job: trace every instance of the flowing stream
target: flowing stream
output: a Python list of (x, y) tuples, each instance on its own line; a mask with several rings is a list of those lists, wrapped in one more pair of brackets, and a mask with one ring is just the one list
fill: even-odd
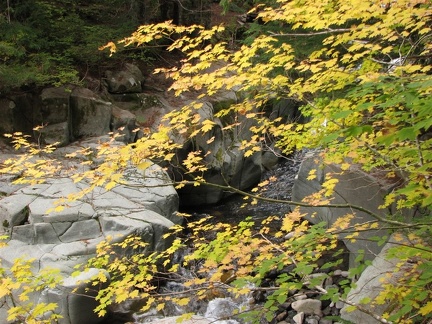
[[(290, 206), (282, 201), (291, 200), (291, 190), (301, 162), (303, 154), (299, 153), (289, 158), (283, 158), (276, 167), (263, 173), (262, 181), (269, 180), (269, 184), (262, 190), (258, 194), (263, 197), (281, 200), (281, 202), (271, 202), (260, 200), (255, 204), (247, 203), (242, 195), (234, 195), (215, 205), (195, 207), (191, 210), (181, 210), (185, 212), (192, 214), (195, 219), (209, 215), (213, 216), (212, 222), (222, 222), (235, 224), (243, 220), (247, 217), (251, 217), (258, 224), (264, 219), (271, 215), (281, 217), (290, 211)], [(251, 301), (246, 297), (239, 300), (234, 300), (229, 297), (216, 298), (209, 302), (201, 301), (197, 299), (191, 298), (191, 302), (185, 307), (180, 307), (174, 304), (166, 305), (163, 316), (177, 316), (187, 312), (193, 312), (206, 318), (214, 320), (223, 317), (227, 313), (231, 314), (234, 309), (239, 309), (247, 305)], [(128, 316), (125, 318), (126, 313), (130, 313), (127, 307), (114, 317), (116, 318), (110, 318), (107, 323), (126, 323), (131, 321), (136, 324), (152, 322), (156, 323), (161, 314), (154, 310), (144, 313), (137, 312), (132, 314), (132, 319)], [(184, 288), (180, 282), (169, 281), (161, 288), (164, 293), (175, 292), (181, 292)], [(229, 324), (240, 323), (234, 320), (227, 320), (225, 321), (216, 321), (215, 323), (224, 324)], [(181, 268), (181, 275), (187, 277), (192, 275), (187, 269)], [(178, 258), (180, 263), (183, 256), (179, 255)]]
[(282, 159), (279, 164), (272, 169), (264, 172), (262, 177), (262, 181), (269, 180), (269, 183), (261, 190), (257, 193), (262, 197), (280, 200), (282, 202), (270, 202), (258, 199), (257, 204), (250, 204), (250, 200), (245, 200), (243, 196), (236, 194), (215, 205), (211, 205), (195, 207), (193, 210), (186, 210), (185, 212), (190, 213), (199, 217), (203, 215), (212, 215), (217, 222), (237, 223), (243, 220), (247, 217), (252, 217), (252, 219), (258, 221), (272, 215), (281, 217), (290, 211), (290, 207), (286, 202), (291, 200), (291, 191), (303, 157), (304, 153), (296, 153), (295, 155)]

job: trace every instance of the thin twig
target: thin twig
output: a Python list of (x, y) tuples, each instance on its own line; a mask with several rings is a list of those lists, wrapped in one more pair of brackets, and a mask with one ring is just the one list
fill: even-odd
[(387, 219), (367, 209), (360, 206), (349, 204), (321, 204), (313, 205), (306, 203), (298, 202), (287, 200), (281, 200), (272, 198), (268, 198), (255, 195), (233, 187), (229, 185), (220, 185), (199, 180), (195, 181), (183, 181), (182, 184), (193, 184), (197, 183), (214, 187), (226, 190), (232, 192), (237, 193), (250, 198), (257, 199), (263, 201), (277, 203), (284, 203), (284, 204), (302, 207), (317, 208), (323, 207), (340, 209), (344, 209), (348, 208), (363, 212), (371, 216), (377, 220), (389, 224), (399, 226), (415, 226), (415, 224), (401, 222)]
[(306, 37), (311, 36), (322, 35), (334, 33), (339, 33), (348, 32), (352, 30), (350, 29), (345, 28), (341, 28), (339, 29), (330, 29), (323, 31), (316, 32), (302, 33), (279, 33), (269, 32), (270, 35), (275, 36), (301, 36), (299, 37), (306, 36)]

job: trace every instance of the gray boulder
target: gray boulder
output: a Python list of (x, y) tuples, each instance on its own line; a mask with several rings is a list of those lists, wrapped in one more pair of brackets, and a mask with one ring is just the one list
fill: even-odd
[[(293, 187), (292, 194), (293, 201), (301, 202), (302, 199), (322, 189), (322, 184), (325, 180), (327, 175), (331, 173), (335, 179), (339, 180), (332, 197), (331, 204), (350, 204), (362, 207), (380, 216), (385, 217), (390, 211), (379, 207), (384, 203), (384, 196), (390, 192), (395, 184), (383, 182), (379, 179), (354, 168), (347, 171), (343, 172), (338, 165), (328, 165), (322, 166), (321, 161), (318, 155), (311, 153), (303, 161)], [(355, 209), (347, 208), (311, 207), (301, 207), (302, 212), (306, 214), (306, 219), (315, 224), (324, 221), (330, 227), (342, 217), (348, 214), (353, 214), (356, 216), (349, 221), (349, 226), (375, 221), (374, 217), (364, 212)], [(382, 247), (372, 240), (373, 237), (388, 235), (388, 231), (380, 228), (384, 225), (380, 223), (376, 229), (359, 232), (359, 238), (354, 241), (347, 239), (345, 234), (340, 236), (350, 252), (350, 266), (355, 266), (354, 261), (360, 250), (365, 252), (365, 260), (372, 260), (380, 252)], [(310, 170), (315, 170), (316, 174), (316, 178), (312, 180), (307, 180)]]
[[(208, 169), (204, 174), (204, 178), (207, 182), (223, 186), (228, 185), (242, 190), (250, 188), (255, 185), (260, 181), (262, 172), (262, 156), (260, 152), (255, 153), (249, 156), (245, 155), (244, 151), (240, 149), (241, 141), (249, 139), (251, 123), (248, 119), (239, 117), (239, 125), (235, 127), (230, 131), (224, 131), (221, 129), (232, 122), (229, 116), (223, 120), (214, 116), (216, 101), (219, 106), (230, 105), (233, 99), (225, 94), (218, 101), (217, 97), (212, 99), (213, 105), (210, 101), (204, 102), (202, 108), (196, 111), (200, 116), (200, 121), (210, 120), (215, 124), (212, 130), (204, 134), (200, 134), (191, 141), (187, 141), (178, 136), (176, 139), (177, 143), (183, 141), (183, 149), (178, 151), (178, 156), (180, 161), (187, 157), (188, 151), (200, 149), (202, 153)], [(226, 190), (212, 186), (187, 186), (179, 190), (182, 204), (186, 206), (213, 204), (218, 202), (230, 194)], [(177, 180), (188, 178), (187, 175), (172, 173)], [(225, 104), (224, 100), (229, 100)]]
[(88, 324), (95, 324), (103, 322), (104, 318), (97, 315), (93, 310), (99, 305), (95, 298), (97, 291), (98, 290), (92, 289), (88, 281), (95, 277), (102, 271), (108, 280), (101, 288), (105, 288), (109, 282), (109, 274), (102, 270), (94, 268), (75, 277), (67, 277), (60, 286), (54, 289), (50, 288), (44, 290), (40, 296), (38, 303), (53, 303), (57, 304), (57, 309), (54, 311), (59, 314), (67, 314), (64, 318), (58, 320), (57, 324), (69, 324), (73, 323)]
[[(58, 143), (59, 146), (64, 146), (75, 140), (89, 137), (106, 135), (111, 131), (120, 133), (122, 142), (129, 143), (135, 141), (136, 135), (133, 131), (136, 127), (136, 118), (133, 113), (116, 107), (110, 102), (106, 101), (90, 90), (85, 88), (52, 87), (44, 89), (39, 95), (23, 95), (0, 100), (0, 134), (11, 133), (20, 131), (26, 134), (31, 134), (39, 143), (46, 144)], [(43, 126), (35, 130), (36, 126)]]
[(136, 127), (136, 116), (129, 111), (125, 110), (113, 105), (112, 109), (111, 122), (110, 129), (119, 136), (116, 139), (125, 143), (131, 143), (135, 141), (137, 136)]
[(112, 109), (112, 103), (104, 101), (97, 95), (88, 89), (82, 88), (77, 88), (72, 91), (70, 99), (71, 117), (73, 138), (78, 139), (85, 137), (100, 136), (110, 132), (110, 128)]
[[(70, 276), (76, 265), (84, 263), (95, 254), (97, 244), (108, 238), (112, 238), (113, 242), (120, 242), (130, 235), (138, 236), (148, 244), (146, 251), (160, 251), (166, 249), (172, 242), (162, 238), (169, 228), (182, 220), (175, 215), (178, 208), (178, 197), (166, 173), (155, 164), (144, 170), (129, 169), (125, 174), (127, 182), (108, 191), (102, 188), (97, 188), (90, 194), (78, 200), (67, 202), (67, 209), (55, 210), (57, 200), (81, 190), (87, 186), (86, 182), (75, 183), (69, 178), (48, 179), (46, 183), (32, 186), (18, 187), (0, 200), (0, 222), (3, 226), (3, 232), (9, 234), (10, 238), (6, 247), (0, 249), (0, 258), (4, 267), (10, 267), (17, 257), (35, 258), (34, 272), (49, 268), (59, 269), (66, 280), (62, 287), (35, 293), (32, 297), (34, 302), (41, 300), (58, 302), (58, 310), (64, 318), (59, 323), (64, 324), (98, 323), (93, 314), (95, 303), (84, 296), (80, 296), (70, 293), (74, 287), (85, 292), (86, 285), (75, 281)], [(0, 322), (7, 322), (4, 317), (8, 304), (6, 303), (0, 311)]]
[(235, 304), (231, 298), (215, 298), (208, 303), (205, 315), (206, 318), (220, 324), (238, 324), (237, 320), (227, 320), (236, 314), (239, 310), (238, 304)]
[(0, 131), (12, 132), (22, 132), (26, 134), (31, 134), (34, 127), (41, 124), (41, 120), (39, 110), (39, 101), (38, 96), (30, 93), (24, 93), (16, 95), (12, 95), (6, 99), (0, 99)]
[(61, 122), (63, 123), (52, 124), (48, 124), (38, 131), (35, 131), (35, 137), (39, 138), (39, 134), (43, 140), (44, 144), (55, 144), (58, 146), (64, 146), (70, 143), (70, 127), (69, 122)]
[(43, 125), (44, 127), (35, 133), (35, 137), (41, 137), (44, 142), (48, 144), (59, 143), (60, 147), (66, 145), (70, 142), (71, 129), (72, 125), (70, 123), (70, 98), (71, 90), (64, 87), (54, 87), (52, 88), (47, 88), (43, 90), (40, 96), (40, 122), (36, 126)]
[(14, 196), (6, 196), (0, 200), (0, 216), (1, 224), (3, 228), (9, 228), (20, 225), (23, 225), (28, 218), (29, 210), (28, 205), (36, 199), (36, 196), (26, 195), (21, 199), (17, 201)]
[(117, 71), (106, 71), (105, 73), (106, 79), (105, 79), (108, 91), (111, 93), (138, 93), (142, 91), (142, 86), (144, 81), (144, 77), (141, 71), (137, 66), (132, 64), (126, 63), (122, 69)]
[(0, 99), (0, 131), (1, 135), (5, 134), (6, 133), (12, 133), (17, 130), (14, 126), (15, 124), (15, 116), (16, 106), (15, 102), (9, 99)]
[(55, 87), (42, 90), (40, 97), (41, 102), (40, 105), (40, 114), (42, 119), (42, 123), (48, 125), (66, 122), (69, 120), (70, 111), (69, 108), (69, 102), (70, 98), (71, 90), (64, 87)]
[[(347, 301), (353, 304), (364, 308), (372, 314), (382, 316), (384, 312), (391, 312), (392, 307), (391, 305), (392, 301), (387, 301), (379, 304), (373, 301), (383, 290), (386, 283), (395, 283), (406, 274), (405, 270), (412, 265), (406, 264), (401, 268), (397, 266), (400, 262), (398, 258), (389, 259), (386, 255), (389, 249), (401, 244), (401, 240), (396, 240), (393, 235), (373, 261), (372, 264), (365, 269), (356, 283), (356, 287), (351, 290), (346, 297)], [(355, 323), (382, 323), (372, 316), (358, 309), (351, 311), (348, 309), (349, 305), (345, 305), (341, 310), (341, 317), (345, 320)], [(371, 300), (366, 304), (360, 302), (364, 299)], [(409, 244), (408, 240), (403, 239), (405, 244)]]
[(294, 301), (291, 305), (291, 307), (299, 313), (309, 314), (313, 314), (317, 315), (322, 316), (322, 310), (321, 312), (322, 302), (319, 300), (306, 298), (308, 299), (302, 299)]

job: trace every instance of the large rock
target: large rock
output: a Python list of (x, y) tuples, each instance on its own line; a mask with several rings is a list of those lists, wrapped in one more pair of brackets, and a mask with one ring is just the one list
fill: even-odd
[(291, 305), (291, 307), (299, 313), (309, 314), (313, 314), (322, 316), (322, 310), (321, 312), (322, 302), (319, 300), (306, 298), (308, 299), (302, 299), (294, 301)]
[(128, 143), (132, 142), (136, 139), (136, 135), (133, 131), (136, 127), (136, 116), (132, 113), (114, 106), (111, 102), (103, 100), (100, 96), (88, 89), (77, 87), (54, 87), (43, 89), (40, 94), (13, 96), (9, 99), (0, 99), (0, 134), (18, 132), (22, 132), (28, 135), (33, 135), (34, 139), (43, 144), (51, 144), (56, 143), (60, 146), (64, 146), (75, 140), (89, 137), (105, 135), (112, 131), (120, 133), (122, 141)]
[[(392, 183), (384, 182), (382, 178), (378, 178), (365, 173), (353, 167), (349, 170), (342, 172), (340, 166), (336, 165), (322, 165), (321, 160), (317, 154), (309, 154), (302, 163), (296, 180), (293, 187), (292, 196), (293, 201), (301, 202), (306, 197), (322, 189), (322, 185), (328, 175), (332, 174), (334, 178), (339, 181), (335, 188), (334, 193), (331, 198), (331, 204), (349, 204), (362, 207), (384, 218), (391, 210), (379, 208), (384, 204), (384, 197), (396, 186)], [(306, 219), (315, 224), (324, 221), (330, 227), (337, 221), (348, 214), (354, 214), (355, 217), (350, 220), (348, 225), (353, 226), (359, 224), (377, 221), (374, 217), (365, 212), (350, 208), (308, 207), (302, 207), (302, 212), (306, 214)], [(351, 240), (346, 238), (347, 235), (340, 236), (351, 253), (350, 258), (350, 265), (355, 266), (354, 261), (360, 250), (365, 252), (365, 259), (372, 260), (381, 251), (381, 247), (372, 238), (378, 236), (383, 236), (388, 235), (388, 231), (380, 228), (384, 225), (379, 222), (377, 228), (366, 231), (360, 231), (357, 240)], [(316, 174), (316, 178), (312, 180), (307, 180), (310, 170), (314, 170)]]
[(75, 139), (80, 139), (80, 138), (104, 135), (110, 132), (110, 128), (112, 109), (112, 103), (104, 101), (97, 95), (88, 89), (82, 88), (75, 88), (71, 94), (71, 108), (72, 134)]
[(38, 137), (40, 133), (41, 138), (45, 144), (55, 144), (58, 146), (64, 146), (70, 143), (71, 138), (69, 122), (63, 122), (61, 123), (53, 124), (49, 124), (37, 131), (35, 131), (35, 136)]
[(15, 114), (16, 106), (15, 102), (9, 99), (0, 99), (0, 134), (2, 135), (6, 133), (12, 133), (17, 130), (14, 127)]
[(47, 88), (42, 91), (40, 97), (41, 102), (40, 105), (40, 124), (35, 126), (43, 125), (44, 127), (35, 134), (36, 138), (40, 135), (43, 142), (50, 144), (57, 143), (61, 146), (67, 145), (70, 141), (71, 134), (70, 113), (70, 98), (71, 90), (64, 87), (55, 87), (51, 88)]
[(137, 136), (136, 125), (136, 116), (129, 111), (120, 108), (116, 106), (112, 106), (111, 127), (111, 131), (118, 133), (119, 137), (116, 139), (126, 143), (131, 143), (135, 141)]
[[(228, 118), (222, 120), (214, 116), (216, 105), (224, 106), (232, 103), (235, 95), (230, 96), (223, 94), (220, 99), (212, 98), (213, 104), (210, 101), (204, 102), (202, 106), (197, 112), (200, 116), (200, 121), (210, 120), (215, 123), (213, 129), (207, 133), (198, 135), (191, 141), (177, 137), (177, 142), (184, 140), (183, 149), (178, 151), (178, 157), (181, 162), (190, 151), (199, 149), (201, 151), (208, 169), (203, 176), (206, 181), (213, 184), (224, 186), (228, 185), (242, 190), (250, 188), (255, 185), (260, 181), (262, 172), (262, 161), (260, 152), (247, 156), (240, 149), (240, 144), (242, 140), (247, 140), (250, 135), (250, 121), (246, 119), (238, 121), (240, 125), (229, 131), (223, 131), (222, 128), (233, 121)], [(187, 186), (179, 190), (182, 205), (187, 206), (213, 204), (218, 202), (230, 194), (225, 189), (212, 186)], [(176, 180), (188, 179), (187, 175), (177, 173), (173, 172), (173, 175)]]
[[(371, 265), (366, 268), (362, 273), (355, 286), (347, 295), (346, 300), (352, 304), (366, 308), (368, 312), (376, 315), (381, 316), (386, 312), (391, 312), (393, 301), (389, 300), (379, 304), (373, 301), (384, 289), (384, 285), (391, 283), (395, 283), (407, 273), (403, 270), (411, 266), (407, 264), (400, 268), (400, 260), (396, 258), (390, 259), (386, 256), (388, 250), (401, 244), (401, 238), (397, 239), (393, 235), (373, 261)], [(365, 323), (382, 323), (370, 315), (358, 309), (350, 311), (348, 304), (341, 311), (341, 317), (345, 320), (358, 324)], [(370, 300), (367, 304), (360, 302), (364, 299)], [(407, 240), (403, 239), (403, 244), (410, 244)]]
[(4, 228), (8, 228), (20, 225), (23, 225), (28, 218), (29, 210), (28, 205), (36, 199), (36, 196), (30, 195), (26, 195), (17, 201), (14, 196), (7, 196), (0, 200), (0, 217), (2, 224), (1, 224)]
[(21, 132), (28, 134), (32, 134), (33, 127), (40, 123), (38, 97), (26, 92), (25, 94), (16, 95), (12, 95), (8, 98), (0, 98), (0, 135), (3, 135), (4, 133)]
[[(54, 209), (58, 200), (71, 194), (76, 193), (86, 187), (86, 182), (75, 183), (69, 178), (48, 179), (46, 183), (32, 186), (18, 187), (0, 200), (0, 222), (3, 226), (3, 232), (9, 234), (10, 238), (8, 245), (0, 250), (0, 257), (3, 267), (9, 268), (17, 257), (32, 258), (36, 259), (34, 271), (37, 272), (45, 268), (59, 269), (66, 280), (62, 287), (45, 291), (42, 295), (38, 291), (32, 297), (34, 302), (41, 300), (58, 302), (58, 309), (64, 317), (59, 323), (66, 324), (98, 323), (92, 311), (95, 304), (85, 297), (71, 294), (73, 287), (86, 291), (84, 286), (70, 278), (70, 274), (75, 271), (75, 265), (83, 263), (95, 254), (97, 244), (109, 237), (115, 242), (120, 242), (130, 235), (138, 236), (149, 245), (145, 248), (149, 251), (160, 251), (169, 247), (170, 241), (162, 238), (171, 226), (182, 221), (176, 214), (178, 207), (178, 197), (166, 173), (155, 164), (144, 170), (128, 169), (125, 174), (127, 182), (108, 191), (102, 188), (97, 188), (90, 194), (76, 201), (68, 202), (67, 208), (60, 210)], [(0, 309), (0, 322), (5, 322), (5, 303), (3, 309)]]
[[(224, 186), (228, 185), (241, 190), (247, 190), (259, 183), (264, 168), (272, 169), (278, 162), (278, 157), (272, 152), (266, 151), (245, 155), (244, 150), (240, 148), (243, 141), (250, 141), (252, 135), (251, 128), (256, 125), (257, 121), (242, 114), (228, 114), (219, 118), (214, 115), (238, 102), (237, 94), (232, 91), (223, 91), (203, 99), (202, 107), (196, 111), (200, 116), (200, 121), (210, 120), (215, 124), (212, 130), (204, 134), (200, 134), (190, 141), (186, 139), (177, 137), (175, 141), (183, 143), (183, 148), (177, 152), (179, 161), (185, 159), (190, 151), (200, 150), (209, 170), (202, 175), (208, 183)], [(205, 205), (218, 203), (231, 194), (222, 188), (215, 186), (186, 186), (179, 190), (182, 205), (187, 206)], [(292, 100), (282, 100), (266, 107), (265, 114), (270, 119), (282, 118), (283, 121), (301, 119), (298, 109), (299, 102)], [(173, 171), (172, 175), (177, 180), (188, 179), (187, 175)], [(222, 63), (216, 63), (209, 70), (220, 68)], [(225, 128), (230, 125), (229, 129)]]
[(144, 77), (141, 71), (137, 66), (132, 64), (126, 63), (122, 69), (117, 71), (106, 71), (105, 73), (106, 79), (105, 79), (108, 90), (111, 93), (140, 93), (142, 90), (142, 86), (144, 81)]
[(269, 118), (272, 120), (279, 118), (281, 119), (281, 122), (288, 123), (295, 121), (300, 123), (304, 121), (304, 117), (300, 114), (299, 107), (301, 106), (301, 102), (293, 99), (282, 99), (278, 100), (268, 108), (269, 112)]
[(42, 119), (43, 124), (48, 124), (48, 125), (66, 122), (69, 120), (69, 113), (70, 115), (69, 104), (71, 90), (64, 87), (54, 87), (42, 90), (40, 97), (41, 101), (40, 112)]
[[(109, 281), (109, 274), (105, 271), (93, 268), (86, 272), (81, 273), (80, 275), (67, 277), (60, 286), (54, 289), (50, 288), (44, 290), (40, 296), (39, 303), (55, 303), (57, 306), (56, 313), (61, 314), (67, 314), (67, 317), (60, 319), (57, 323), (61, 324), (66, 323), (95, 324), (103, 322), (104, 318), (97, 315), (93, 310), (98, 306), (98, 302), (95, 299), (97, 292), (97, 290), (91, 288), (87, 281), (90, 280), (102, 272)], [(105, 288), (109, 282), (107, 281), (101, 288)]]

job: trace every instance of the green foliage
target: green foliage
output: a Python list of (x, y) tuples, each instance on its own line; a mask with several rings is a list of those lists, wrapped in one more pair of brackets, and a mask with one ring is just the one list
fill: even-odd
[(62, 279), (58, 270), (45, 268), (38, 272), (35, 268), (35, 260), (22, 257), (17, 257), (9, 268), (0, 264), (0, 298), (2, 302), (2, 307), (6, 309), (8, 314), (7, 321), (37, 324), (47, 324), (55, 322), (63, 317), (55, 313), (58, 305), (54, 303), (38, 303), (34, 301), (34, 294), (48, 288), (55, 288), (61, 283)]
[[(388, 258), (396, 258), (401, 261), (397, 265), (397, 270), (402, 272), (404, 277), (399, 286), (395, 286), (391, 281), (390, 276), (384, 280), (384, 289), (374, 302), (379, 304), (385, 301), (391, 301), (390, 309), (386, 315), (390, 321), (397, 321), (402, 318), (408, 318), (420, 316), (424, 320), (432, 318), (432, 304), (431, 299), (432, 297), (430, 288), (432, 284), (430, 268), (432, 264), (432, 250), (430, 248), (425, 248), (425, 243), (420, 238), (413, 236), (408, 237), (412, 240), (413, 246), (408, 246), (404, 245), (390, 249), (388, 253)], [(403, 242), (404, 238), (399, 238), (400, 242)]]
[[(33, 86), (56, 85), (68, 83), (79, 83), (80, 79), (89, 71), (97, 72), (100, 66), (107, 63), (106, 56), (97, 49), (111, 39), (127, 36), (138, 26), (138, 20), (137, 11), (131, 16), (132, 7), (128, 7), (124, 2), (115, 0), (107, 1), (65, 1), (23, 1), (11, 4), (10, 11), (10, 20), (0, 18), (0, 60), (2, 64), (0, 71), (0, 93), (6, 93), (12, 89), (24, 86)], [(0, 13), (4, 10), (3, 3), (0, 7)]]
[[(322, 224), (310, 226), (297, 209), (284, 216), (275, 234), (267, 225), (275, 218), (268, 219), (255, 230), (256, 224), (248, 219), (236, 225), (210, 225), (203, 220), (186, 224), (191, 233), (192, 253), (186, 257), (184, 266), (198, 265), (194, 278), (181, 278), (186, 289), (176, 295), (159, 294), (153, 281), (162, 273), (177, 276), (178, 265), (169, 263), (174, 252), (186, 247), (178, 238), (166, 252), (143, 251), (125, 258), (116, 249), (140, 250), (136, 241), (100, 245), (97, 256), (87, 266), (107, 269), (113, 280), (98, 296), (101, 306), (97, 310), (101, 315), (111, 303), (139, 297), (145, 300), (144, 310), (154, 306), (161, 311), (169, 301), (184, 307), (192, 298), (207, 299), (221, 294), (244, 295), (259, 287), (267, 274), (274, 271), (278, 274), (264, 307), (250, 311), (271, 319), (278, 304), (285, 302), (291, 289), (296, 289), (308, 279), (312, 290), (333, 301), (344, 301), (350, 281), (340, 290), (317, 288), (317, 280), (309, 277), (319, 269), (318, 261), (324, 252), (335, 246), (338, 234), (345, 233), (346, 239), (356, 241), (360, 232), (376, 229), (379, 222), (408, 237), (411, 242), (399, 244), (389, 255), (399, 258), (398, 268), (405, 274), (383, 284), (385, 288), (376, 300), (365, 299), (358, 305), (350, 305), (354, 309), (363, 309), (362, 304), (395, 302), (380, 319), (403, 323), (414, 323), (419, 318), (429, 318), (432, 313), (430, 289), (432, 284), (430, 231), (432, 150), (431, 145), (431, 92), (432, 14), (430, 1), (408, 0), (386, 2), (353, 0), (316, 2), (311, 0), (293, 1), (279, 0), (261, 9), (259, 16), (267, 25), (252, 32), (249, 41), (234, 51), (228, 43), (211, 41), (225, 29), (219, 25), (207, 30), (200, 26), (177, 26), (168, 22), (142, 26), (134, 33), (120, 42), (121, 46), (142, 48), (164, 39), (169, 40), (167, 50), (184, 52), (185, 58), (180, 67), (159, 70), (175, 80), (171, 88), (178, 95), (188, 92), (197, 94), (197, 100), (166, 116), (158, 132), (148, 133), (133, 146), (117, 147), (102, 144), (96, 155), (102, 162), (86, 172), (73, 174), (74, 181), (88, 180), (91, 184), (86, 190), (91, 191), (98, 185), (109, 189), (122, 182), (122, 172), (127, 167), (147, 168), (149, 159), (178, 167), (192, 179), (173, 183), (179, 187), (187, 185), (213, 185), (239, 193), (237, 188), (208, 183), (203, 176), (209, 168), (205, 153), (198, 147), (181, 161), (176, 161), (176, 151), (181, 147), (180, 140), (194, 142), (195, 137), (209, 135), (216, 125), (213, 121), (203, 119), (199, 113), (205, 98), (224, 91), (234, 91), (239, 99), (237, 103), (227, 107), (220, 107), (215, 116), (233, 123), (224, 126), (224, 131), (233, 135), (242, 122), (252, 125), (250, 138), (240, 139), (240, 148), (246, 157), (261, 151), (263, 138), (273, 137), (277, 147), (287, 154), (300, 149), (320, 149), (324, 163), (339, 164), (342, 170), (357, 168), (367, 172), (384, 174), (382, 180), (394, 184), (394, 188), (386, 197), (382, 208), (395, 211), (384, 218), (363, 206), (349, 206), (353, 212), (339, 219), (328, 229)], [(268, 103), (287, 98), (294, 99), (302, 104), (301, 113), (308, 118), (306, 122), (272, 120), (266, 116), (264, 108)], [(337, 180), (327, 177), (321, 189), (301, 202), (288, 202), (292, 205), (338, 207), (330, 203)], [(8, 161), (3, 172), (20, 174), (22, 182), (53, 171), (38, 168), (29, 158), (17, 162)], [(366, 212), (377, 220), (348, 227), (357, 211)], [(400, 217), (405, 208), (421, 208), (425, 217), (409, 220)], [(2, 48), (5, 55), (20, 57), (22, 52), (9, 47), (7, 41)], [(252, 203), (261, 198), (256, 188), (252, 194), (242, 192)], [(352, 275), (359, 275), (368, 262), (351, 271)], [(104, 47), (115, 53), (118, 44), (111, 42)], [(71, 200), (81, 198), (84, 192), (67, 198)], [(203, 235), (215, 231), (214, 239)], [(333, 263), (326, 263), (324, 269), (332, 268)], [(313, 41), (313, 48), (302, 49)], [(95, 277), (95, 284), (106, 279)], [(283, 271), (288, 265), (294, 265), (289, 271)], [(311, 173), (307, 179), (314, 179), (316, 174)], [(175, 227), (174, 234), (183, 230)], [(383, 243), (387, 238), (376, 238)], [(37, 169), (38, 173), (26, 172)]]
[[(120, 243), (114, 243), (109, 240), (99, 244), (96, 257), (92, 258), (84, 268), (100, 268), (108, 271), (111, 282), (107, 288), (100, 290), (96, 298), (101, 304), (96, 310), (99, 315), (104, 315), (107, 308), (113, 303), (118, 303), (130, 299), (142, 300), (142, 310), (146, 311), (152, 306), (162, 313), (166, 304), (173, 303), (189, 312), (187, 305), (192, 297), (198, 300), (210, 300), (217, 297), (230, 296), (237, 298), (249, 294), (253, 291), (268, 291), (269, 297), (265, 305), (243, 310), (242, 317), (249, 318), (252, 312), (255, 317), (252, 322), (258, 322), (260, 318), (272, 318), (276, 306), (290, 299), (289, 292), (301, 288), (305, 283), (305, 279), (315, 270), (320, 269), (317, 262), (325, 251), (336, 247), (336, 236), (325, 229), (323, 224), (309, 228), (305, 222), (298, 224), (299, 214), (295, 212), (285, 216), (283, 223), (277, 233), (271, 235), (267, 234), (279, 224), (278, 217), (270, 217), (258, 224), (250, 219), (241, 222), (237, 225), (223, 223), (209, 224), (206, 219), (188, 222), (187, 227), (193, 235), (185, 241), (176, 237), (170, 248), (165, 251), (153, 252), (145, 250), (146, 246), (139, 238), (131, 237)], [(165, 294), (158, 291), (158, 280), (162, 277), (174, 281), (180, 281), (185, 289)], [(193, 244), (193, 252), (186, 255), (182, 264), (173, 264), (171, 260), (180, 252), (184, 250), (189, 244)], [(270, 272), (279, 273), (275, 280), (277, 287), (260, 286)], [(93, 287), (107, 282), (107, 276), (101, 273), (91, 280)], [(310, 276), (307, 285), (312, 292), (323, 278)], [(328, 298), (341, 295), (338, 290), (328, 291)], [(184, 276), (178, 267), (184, 267), (190, 270), (190, 275)], [(294, 228), (294, 235), (286, 239), (280, 239)], [(328, 263), (320, 267), (324, 270), (336, 265)], [(183, 230), (180, 226), (167, 235), (176, 235), (177, 230)], [(287, 270), (291, 265), (295, 265), (292, 271)], [(259, 232), (255, 229), (260, 224)], [(214, 237), (209, 236), (209, 230)]]
[[(339, 163), (345, 171), (354, 165), (368, 172), (382, 171), (387, 181), (398, 182), (398, 187), (387, 196), (383, 208), (395, 204), (398, 210), (420, 206), (425, 208), (427, 217), (431, 209), (431, 191), (430, 172), (432, 165), (430, 130), (430, 93), (432, 89), (430, 79), (430, 3), (406, 0), (386, 5), (370, 1), (327, 2), (279, 1), (274, 6), (263, 9), (258, 16), (268, 24), (252, 33), (251, 40), (234, 53), (223, 43), (205, 45), (210, 33), (215, 34), (221, 30), (205, 31), (197, 28), (193, 38), (184, 35), (185, 30), (172, 26), (145, 26), (125, 41), (129, 45), (143, 45), (152, 39), (177, 32), (179, 36), (168, 49), (183, 51), (187, 57), (181, 69), (166, 71), (175, 81), (172, 88), (178, 94), (194, 90), (210, 95), (225, 90), (235, 91), (244, 101), (216, 113), (220, 117), (235, 114), (254, 120), (253, 135), (241, 144), (246, 156), (261, 149), (261, 139), (269, 133), (276, 138), (278, 147), (287, 153), (304, 148), (321, 148), (325, 163)], [(234, 264), (243, 288), (246, 279), (259, 284), (262, 274), (291, 262), (288, 251), (302, 252), (296, 261), (295, 276), (306, 276), (314, 270), (314, 258), (329, 246), (318, 243), (325, 231), (319, 225), (303, 230), (311, 232), (288, 245), (279, 246), (276, 255), (265, 249), (262, 241), (244, 234), (249, 228), (246, 222), (220, 231), (212, 242), (195, 243), (195, 253), (187, 259), (201, 258), (205, 260), (202, 269), (216, 279), (222, 275), (213, 268), (229, 271)], [(273, 100), (282, 98), (293, 98), (306, 103), (301, 109), (303, 115), (310, 118), (305, 124), (271, 122), (255, 109)], [(172, 131), (189, 136), (194, 136), (209, 131), (208, 125), (193, 117), (201, 105), (194, 103), (166, 117)], [(404, 289), (409, 286), (402, 277), (397, 284), (400, 295), (409, 294), (424, 308), (418, 307), (407, 297), (401, 307), (384, 316), (406, 321), (414, 313), (429, 314), (430, 296), (420, 287), (416, 290), (418, 296)], [(199, 152), (191, 153), (183, 164), (191, 174), (196, 174), (195, 184), (206, 183), (200, 176), (207, 167)], [(328, 205), (336, 182), (328, 178), (321, 190), (304, 202), (314, 205)], [(287, 276), (279, 278), (280, 289), (274, 293), (265, 306), (270, 314), (277, 303), (285, 300), (284, 286), (293, 279)], [(428, 223), (418, 225), (396, 221), (398, 215), (394, 214), (387, 219), (374, 215), (377, 219), (397, 226), (414, 228), (419, 234)], [(359, 231), (376, 228), (377, 224), (357, 224), (348, 238), (355, 240)], [(344, 230), (352, 215), (348, 215), (333, 226), (334, 231)], [(334, 300), (343, 299), (341, 292), (326, 292), (327, 298)], [(419, 264), (427, 264), (431, 250), (425, 246), (425, 255), (419, 259)], [(208, 72), (208, 66), (225, 61), (213, 72)], [(302, 48), (312, 40), (318, 44), (306, 51)], [(255, 261), (253, 252), (243, 253), (251, 247), (260, 252)], [(237, 240), (237, 233), (243, 233), (241, 243)], [(358, 275), (362, 268), (351, 271)], [(282, 26), (276, 33), (275, 26)], [(395, 26), (395, 21), (403, 21)]]
[[(140, 238), (130, 237), (119, 243), (110, 243), (113, 238), (109, 238), (98, 245), (95, 257), (88, 261), (88, 267), (104, 269), (109, 273), (109, 278), (101, 271), (92, 281), (92, 286), (103, 284), (110, 280), (112, 281), (108, 288), (100, 289), (96, 298), (100, 305), (94, 310), (101, 316), (105, 316), (107, 307), (113, 303), (120, 303), (128, 299), (133, 299), (139, 297), (143, 299), (148, 299), (155, 288), (152, 282), (157, 274), (156, 261), (164, 255), (164, 252), (160, 256), (155, 253), (149, 254), (144, 252), (148, 244), (142, 242)], [(148, 300), (149, 305), (147, 309), (154, 304)]]

